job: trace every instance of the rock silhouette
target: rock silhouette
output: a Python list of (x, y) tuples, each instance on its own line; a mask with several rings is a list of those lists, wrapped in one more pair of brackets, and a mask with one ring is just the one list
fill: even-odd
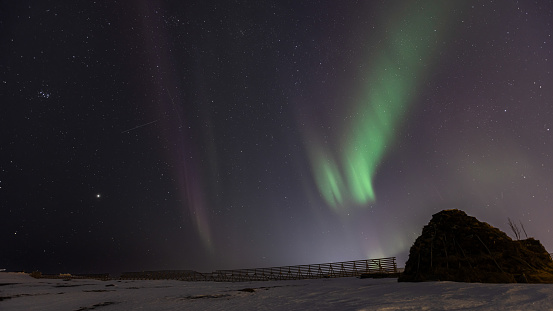
[(553, 261), (549, 254), (540, 242), (532, 238), (524, 240), (513, 240), (503, 232), (496, 228), (471, 216), (460, 210), (445, 210), (433, 215), (432, 219), (423, 229), (422, 233), (416, 240), (410, 250), (409, 257), (403, 273), (399, 278), (400, 282), (413, 281), (449, 281), (495, 283), (553, 283)]

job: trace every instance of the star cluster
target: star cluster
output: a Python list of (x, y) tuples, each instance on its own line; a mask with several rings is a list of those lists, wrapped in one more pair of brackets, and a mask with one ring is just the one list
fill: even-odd
[(241, 1), (143, 1), (128, 3), (81, 1), (62, 4), (51, 1), (23, 1), (0, 4), (0, 205), (1, 269), (54, 272), (101, 272), (158, 269), (216, 269), (299, 264), (397, 256), (400, 267), (407, 258), (408, 249), (433, 214), (443, 209), (458, 208), (509, 233), (508, 216), (552, 251), (551, 225), (553, 121), (552, 31), (553, 5), (547, 1), (344, 1)]

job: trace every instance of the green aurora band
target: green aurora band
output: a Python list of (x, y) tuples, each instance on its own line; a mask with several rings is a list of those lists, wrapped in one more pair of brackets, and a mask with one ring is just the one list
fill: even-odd
[(332, 153), (320, 143), (313, 143), (309, 146), (311, 163), (318, 189), (328, 204), (336, 209), (347, 204), (365, 205), (376, 200), (373, 181), (378, 167), (393, 141), (402, 122), (405, 118), (417, 88), (424, 80), (429, 64), (435, 57), (447, 10), (442, 1), (414, 1), (412, 6), (404, 5), (402, 9), (403, 14), (399, 14), (388, 19), (387, 36), (378, 47), (382, 52), (374, 59), (370, 75), (363, 81), (367, 81), (361, 94), (352, 111), (353, 121), (347, 125), (347, 132), (342, 137), (346, 138), (336, 153)]

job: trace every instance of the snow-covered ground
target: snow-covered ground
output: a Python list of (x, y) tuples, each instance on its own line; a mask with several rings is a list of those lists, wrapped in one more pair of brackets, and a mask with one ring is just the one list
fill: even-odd
[(0, 272), (0, 310), (41, 310), (72, 311), (97, 310), (101, 311), (118, 310), (553, 310), (553, 284), (485, 284), (444, 282), (398, 283), (396, 279), (363, 279), (351, 278), (235, 283), (165, 281), (122, 281), (70, 280), (35, 279), (25, 274)]

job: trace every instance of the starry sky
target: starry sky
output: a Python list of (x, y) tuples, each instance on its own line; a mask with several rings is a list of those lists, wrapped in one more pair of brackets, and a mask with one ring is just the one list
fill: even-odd
[(316, 263), (396, 256), (400, 267), (404, 265), (411, 245), (433, 214), (443, 209), (459, 208), (509, 234), (508, 217), (553, 251), (552, 219), (553, 179), (553, 1), (442, 1), (438, 0), (386, 1), (173, 1), (165, 0), (109, 1), (2, 1), (0, 10), (0, 268), (16, 271), (91, 273), (170, 269), (212, 270)]

